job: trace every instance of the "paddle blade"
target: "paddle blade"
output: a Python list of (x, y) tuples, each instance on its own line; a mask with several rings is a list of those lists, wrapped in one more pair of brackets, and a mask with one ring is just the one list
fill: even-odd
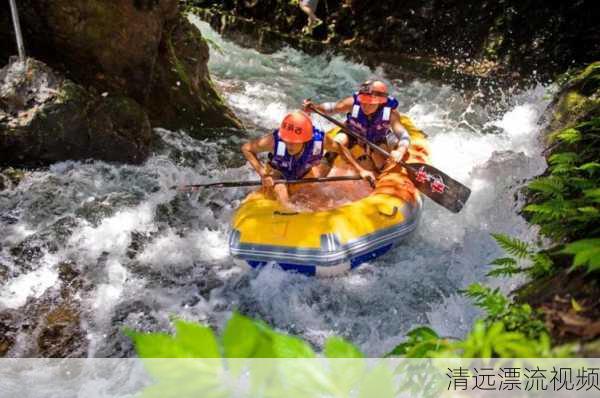
[(404, 164), (408, 172), (409, 177), (417, 189), (432, 200), (440, 205), (457, 214), (463, 207), (470, 196), (471, 190), (467, 187), (431, 165), (420, 163), (411, 163), (409, 164)]

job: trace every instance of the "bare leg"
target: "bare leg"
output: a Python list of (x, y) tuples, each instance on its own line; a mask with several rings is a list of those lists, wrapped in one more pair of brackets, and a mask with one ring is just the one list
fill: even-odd
[(302, 10), (306, 13), (309, 19), (308, 24), (309, 26), (314, 24), (315, 22), (319, 20), (319, 19), (316, 15), (311, 7), (305, 4), (301, 3), (299, 5)]

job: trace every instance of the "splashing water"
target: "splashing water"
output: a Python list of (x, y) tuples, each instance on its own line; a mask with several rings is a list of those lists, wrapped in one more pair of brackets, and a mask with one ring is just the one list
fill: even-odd
[[(389, 254), (351, 274), (322, 280), (287, 273), (273, 267), (251, 272), (234, 265), (228, 255), (227, 234), (229, 220), (248, 189), (206, 190), (188, 197), (169, 189), (173, 185), (195, 182), (256, 178), (237, 151), (242, 141), (273, 130), (285, 113), (298, 107), (304, 97), (327, 102), (349, 95), (363, 80), (382, 73), (335, 56), (311, 56), (288, 48), (268, 56), (223, 40), (210, 27), (191, 16), (192, 22), (221, 49), (212, 52), (209, 66), (227, 101), (252, 129), (248, 133), (221, 134), (210, 140), (196, 141), (183, 134), (156, 128), (162, 147), (142, 166), (112, 165), (101, 162), (62, 162), (42, 171), (30, 172), (18, 188), (0, 193), (0, 311), (22, 310), (27, 316), (36, 317), (32, 307), (65, 286), (65, 263), (81, 282), (75, 287), (71, 286), (68, 300), (77, 304), (88, 356), (133, 356), (132, 346), (122, 332), (123, 327), (145, 330), (168, 329), (171, 316), (222, 325), (233, 309), (265, 320), (275, 327), (302, 336), (318, 346), (330, 335), (341, 335), (358, 344), (369, 355), (382, 355), (403, 339), (405, 332), (419, 324), (430, 324), (445, 336), (462, 336), (478, 313), (457, 291), (470, 283), (484, 280), (488, 262), (500, 253), (488, 233), (503, 232), (528, 240), (536, 233), (518, 216), (515, 192), (524, 180), (542, 171), (545, 165), (537, 143), (538, 119), (548, 102), (543, 86), (482, 106), (465, 100), (465, 95), (446, 85), (421, 81), (387, 80), (400, 103), (400, 110), (431, 136), (432, 164), (472, 187), (471, 200), (458, 216), (427, 201), (420, 227), (412, 237)], [(23, 329), (8, 356), (36, 355), (31, 339)], [(516, 287), (516, 280), (499, 280), (504, 291)], [(331, 126), (315, 117), (318, 126), (325, 129)], [(55, 298), (52, 305), (60, 307), (61, 301)]]

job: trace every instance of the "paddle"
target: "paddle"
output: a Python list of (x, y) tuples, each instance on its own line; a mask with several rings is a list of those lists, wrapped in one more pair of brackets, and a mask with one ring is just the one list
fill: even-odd
[[(397, 162), (404, 167), (408, 171), (408, 176), (418, 190), (435, 202), (455, 213), (460, 211), (470, 196), (471, 190), (462, 184), (436, 168), (430, 165), (422, 163), (412, 163), (408, 164), (403, 161)], [(386, 157), (390, 157), (390, 153), (385, 150), (330, 116), (321, 112), (311, 105), (310, 109), (332, 123), (339, 127), (346, 133), (364, 143), (374, 150)]]
[[(248, 181), (236, 181), (216, 182), (201, 184), (194, 184), (179, 186), (172, 186), (171, 189), (176, 189), (183, 192), (188, 191), (194, 191), (203, 188), (220, 188), (243, 187), (258, 186), (262, 185), (261, 180), (252, 180)], [(289, 184), (293, 185), (297, 184), (318, 183), (340, 181), (350, 181), (361, 180), (361, 176), (336, 176), (332, 177), (328, 177), (308, 178), (296, 180), (274, 180), (274, 184)]]

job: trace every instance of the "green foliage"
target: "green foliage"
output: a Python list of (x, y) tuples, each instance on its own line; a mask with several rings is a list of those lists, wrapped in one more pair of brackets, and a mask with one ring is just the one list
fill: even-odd
[(551, 135), (551, 140), (555, 142), (554, 153), (548, 159), (549, 164), (548, 175), (536, 179), (530, 182), (528, 187), (533, 194), (533, 202), (525, 207), (523, 211), (531, 216), (531, 222), (540, 225), (542, 233), (557, 240), (575, 240), (600, 235), (600, 164), (597, 159), (600, 152), (600, 118), (596, 117), (588, 121), (557, 132)]
[(515, 256), (517, 258), (509, 257), (504, 257), (496, 259), (490, 263), (494, 268), (486, 275), (491, 277), (510, 276), (523, 272), (533, 278), (539, 278), (550, 274), (553, 269), (553, 263), (549, 256), (544, 252), (536, 251), (527, 243), (515, 238), (502, 234), (492, 234), (492, 236), (497, 242), (506, 252)]
[(174, 322), (176, 333), (174, 337), (164, 333), (140, 333), (132, 331), (126, 331), (126, 333), (133, 341), (140, 356), (146, 358), (219, 358), (220, 354), (215, 336), (210, 328), (203, 326), (178, 320)]
[(531, 339), (538, 339), (541, 335), (546, 334), (546, 329), (538, 314), (527, 304), (518, 304), (513, 302), (498, 290), (479, 284), (471, 284), (464, 292), (464, 294), (474, 300), (474, 304), (486, 311), (485, 324), (491, 327), (493, 323), (502, 322), (507, 331), (516, 331)]
[(430, 329), (421, 337), (414, 337), (422, 333), (422, 329), (429, 328), (418, 328), (409, 332), (407, 341), (397, 346), (388, 356), (404, 356), (414, 358), (436, 357), (445, 358), (457, 357), (466, 358), (526, 358), (564, 356), (571, 351), (563, 348), (552, 351), (550, 339), (546, 332), (539, 332), (534, 335), (529, 335), (513, 328), (510, 317), (507, 324), (505, 320), (499, 320), (491, 322), (480, 320), (476, 321), (471, 331), (464, 339), (451, 342), (440, 338)]
[(465, 358), (490, 358), (494, 357), (511, 358), (524, 358), (547, 357), (551, 357), (550, 340), (547, 334), (542, 334), (536, 339), (529, 338), (525, 335), (519, 332), (515, 332), (507, 331), (506, 325), (501, 321), (495, 322), (488, 326), (484, 321), (480, 320), (475, 323), (472, 330), (464, 340), (456, 343), (453, 349), (458, 352)]
[[(550, 355), (550, 343), (546, 329), (538, 314), (527, 304), (515, 304), (498, 290), (479, 284), (472, 284), (463, 293), (474, 300), (475, 304), (486, 311), (486, 318), (476, 322), (470, 334), (463, 340), (453, 342), (440, 338), (436, 332), (427, 327), (421, 327), (411, 330), (407, 335), (407, 340), (394, 348), (387, 356), (402, 356), (411, 358), (440, 357), (486, 358), (497, 357), (534, 357)], [(514, 264), (508, 259), (500, 259), (503, 264)]]
[(475, 284), (471, 284), (463, 293), (474, 301), (474, 304), (486, 311), (489, 317), (496, 318), (504, 312), (509, 302), (509, 300), (500, 292), (498, 288), (494, 289), (477, 283)]
[(358, 348), (353, 345), (345, 340), (339, 337), (330, 337), (326, 342), (324, 348), (324, 352), (327, 358), (363, 358), (363, 355)]
[[(248, 377), (250, 397), (277, 397), (300, 398), (316, 396), (343, 397), (351, 396), (392, 398), (399, 387), (389, 366), (382, 364), (368, 369), (363, 355), (357, 347), (339, 337), (332, 337), (325, 342), (324, 352), (329, 362), (314, 361), (315, 353), (307, 343), (298, 338), (277, 332), (262, 322), (252, 320), (234, 312), (219, 340), (210, 328), (190, 322), (175, 321), (175, 334), (126, 332), (132, 339), (139, 356), (145, 359), (144, 364), (156, 382), (143, 391), (142, 397), (161, 397), (198, 396), (216, 398), (224, 398), (242, 396), (232, 383), (237, 378)], [(180, 358), (166, 361), (155, 358)], [(249, 362), (248, 358), (265, 360)]]
[[(229, 358), (313, 358), (315, 354), (311, 347), (301, 339), (274, 331), (262, 322), (252, 320), (234, 312), (223, 333), (222, 337), (219, 342), (214, 333), (209, 327), (178, 320), (174, 322), (176, 332), (174, 336), (163, 333), (140, 333), (132, 331), (126, 331), (127, 335), (132, 338), (139, 356), (145, 358), (219, 358), (223, 356)], [(358, 350), (351, 352), (348, 343), (345, 347), (347, 354), (356, 357)], [(342, 343), (339, 339), (333, 341), (334, 346), (340, 347)], [(341, 351), (337, 349), (336, 354), (340, 355)]]
[(574, 269), (582, 267), (586, 268), (587, 272), (596, 272), (600, 271), (600, 238), (593, 239), (589, 239), (579, 240), (569, 244), (562, 250), (562, 253), (572, 254), (574, 257), (572, 267)]
[(517, 260), (509, 257), (504, 257), (493, 260), (489, 265), (495, 266), (493, 270), (487, 273), (487, 276), (494, 277), (508, 276), (512, 276), (519, 273), (523, 271), (523, 268), (519, 267)]
[(502, 234), (491, 234), (498, 244), (502, 248), (509, 254), (513, 255), (519, 258), (526, 258), (530, 256), (531, 249), (527, 243), (515, 238)]
[(385, 356), (400, 356), (408, 358), (420, 358), (429, 357), (434, 353), (447, 349), (448, 343), (446, 339), (441, 339), (435, 331), (428, 327), (418, 327), (408, 332), (406, 341), (398, 345), (390, 352)]

